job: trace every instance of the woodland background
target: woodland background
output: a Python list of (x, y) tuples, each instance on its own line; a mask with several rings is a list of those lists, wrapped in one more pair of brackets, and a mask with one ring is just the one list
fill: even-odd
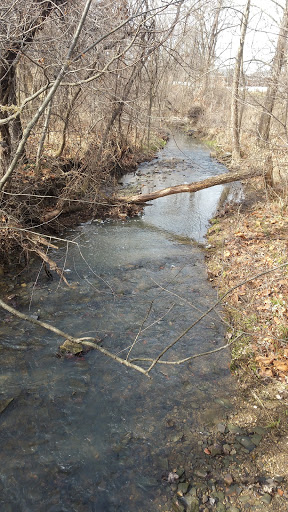
[(168, 123), (184, 123), (209, 140), (210, 145), (223, 150), (225, 158), (234, 170), (248, 169), (251, 174), (265, 171), (267, 185), (274, 187), (280, 183), (281, 194), (286, 193), (287, 141), (287, 48), (288, 6), (286, 1), (244, 2), (233, 1), (229, 7), (221, 0), (170, 1), (144, 0), (119, 1), (9, 0), (0, 6), (0, 163), (0, 260), (13, 262), (15, 251), (27, 260), (31, 250), (42, 256), (43, 241), (38, 234), (59, 230), (59, 219), (71, 218), (76, 222), (75, 211), (85, 215), (117, 215), (121, 208), (108, 198), (115, 179), (161, 147)]

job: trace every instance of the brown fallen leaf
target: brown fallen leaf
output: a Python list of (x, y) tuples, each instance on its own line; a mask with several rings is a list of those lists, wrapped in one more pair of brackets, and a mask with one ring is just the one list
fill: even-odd
[(244, 233), (242, 232), (237, 232), (233, 234), (235, 235), (233, 236), (239, 237), (243, 239), (246, 239), (246, 237)]
[(274, 362), (275, 358), (273, 355), (269, 357), (265, 356), (258, 355), (255, 359), (258, 363), (264, 366), (268, 366)]
[(274, 368), (279, 371), (287, 373), (288, 371), (288, 362), (284, 361), (274, 361), (273, 364)]
[(265, 368), (261, 368), (259, 374), (262, 377), (273, 377), (273, 373), (271, 369)]

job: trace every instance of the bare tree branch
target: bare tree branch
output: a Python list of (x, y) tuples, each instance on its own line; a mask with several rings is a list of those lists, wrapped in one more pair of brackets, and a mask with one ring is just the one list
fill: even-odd
[(85, 345), (97, 350), (106, 356), (127, 367), (135, 370), (143, 374), (149, 378), (145, 370), (137, 365), (123, 359), (104, 348), (98, 345), (95, 338), (76, 338), (53, 326), (45, 322), (40, 321), (18, 311), (14, 308), (5, 303), (1, 298), (0, 301), (0, 306), (7, 311), (20, 318), (31, 323), (41, 327), (54, 333), (72, 342)]

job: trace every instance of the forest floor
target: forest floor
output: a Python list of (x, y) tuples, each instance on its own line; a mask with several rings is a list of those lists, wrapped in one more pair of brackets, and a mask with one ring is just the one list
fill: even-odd
[(203, 432), (196, 434), (196, 448), (183, 464), (183, 468), (175, 469), (176, 479), (170, 474), (171, 488), (174, 493), (172, 511), (201, 512), (218, 511), (223, 512), (265, 511), (282, 512), (288, 510), (288, 491), (287, 472), (288, 450), (288, 387), (288, 281), (287, 277), (288, 221), (286, 201), (276, 194), (271, 197), (263, 189), (263, 182), (259, 179), (245, 186), (245, 200), (238, 204), (227, 204), (212, 221), (207, 237), (207, 260), (208, 278), (217, 289), (220, 297), (226, 294), (223, 303), (223, 316), (228, 328), (227, 333), (228, 341), (242, 335), (231, 347), (231, 370), (237, 380), (237, 392), (231, 399), (231, 407), (222, 420), (210, 418), (210, 424), (203, 424)]

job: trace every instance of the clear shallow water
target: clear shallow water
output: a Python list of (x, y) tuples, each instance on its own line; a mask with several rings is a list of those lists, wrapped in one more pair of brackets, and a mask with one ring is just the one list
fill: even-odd
[[(0, 417), (1, 460), (0, 473), (0, 510), (26, 512), (111, 512), (149, 512), (169, 509), (165, 503), (168, 493), (165, 477), (190, 452), (193, 459), (193, 430), (225, 413), (220, 401), (230, 396), (231, 386), (228, 354), (199, 359), (181, 366), (158, 366), (151, 380), (108, 359), (97, 352), (91, 352), (80, 359), (58, 359), (55, 355), (61, 340), (47, 332), (14, 319), (0, 310), (3, 326), (1, 330), (1, 399), (14, 399)], [(99, 336), (103, 338), (103, 346), (124, 357), (142, 325), (142, 332), (132, 353), (136, 357), (153, 357), (195, 320), (216, 299), (215, 292), (207, 282), (203, 254), (191, 237), (202, 241), (208, 218), (213, 215), (223, 189), (208, 190), (208, 196), (184, 194), (155, 201), (152, 206), (147, 207), (143, 216), (126, 222), (94, 222), (83, 225), (68, 235), (80, 245), (72, 244), (53, 253), (52, 257), (65, 268), (71, 290), (56, 281), (47, 284), (44, 274), (17, 291), (17, 307), (23, 311), (38, 312), (41, 320), (52, 323), (68, 333), (81, 336)], [(211, 161), (208, 149), (179, 134), (177, 140), (172, 139), (157, 160), (141, 166), (136, 177), (125, 178), (125, 184), (141, 186), (149, 179), (151, 188), (203, 178), (223, 171), (223, 167)], [(211, 349), (223, 343), (224, 326), (215, 312), (196, 326), (166, 357), (171, 360)]]

